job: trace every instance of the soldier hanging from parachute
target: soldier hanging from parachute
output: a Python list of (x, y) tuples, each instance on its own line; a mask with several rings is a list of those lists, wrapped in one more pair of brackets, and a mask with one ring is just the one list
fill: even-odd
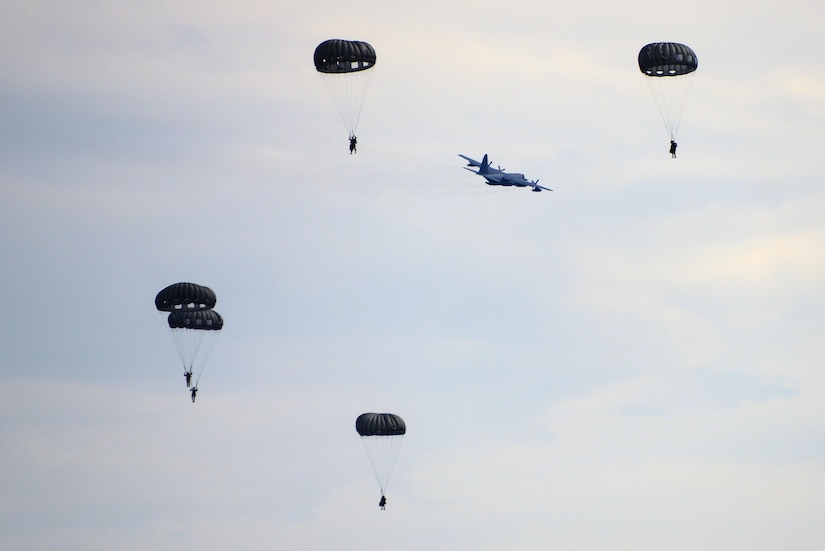
[(668, 42), (646, 44), (638, 53), (638, 63), (640, 71), (645, 75), (656, 104), (670, 137), (670, 153), (672, 158), (676, 158), (677, 141), (676, 137), (694, 74), (698, 66), (698, 58), (691, 48), (683, 44)]
[(387, 502), (385, 494), (392, 470), (400, 448), (403, 437), (406, 433), (406, 426), (404, 421), (400, 416), (389, 413), (363, 413), (356, 420), (356, 430), (361, 438), (380, 488), (381, 496), (379, 503), (379, 508), (384, 511)]
[(338, 39), (329, 39), (318, 45), (314, 53), (314, 64), (317, 72), (322, 75), (349, 135), (349, 148), (350, 154), (356, 153), (357, 141), (356, 132), (367, 90), (376, 60), (375, 49), (368, 42)]

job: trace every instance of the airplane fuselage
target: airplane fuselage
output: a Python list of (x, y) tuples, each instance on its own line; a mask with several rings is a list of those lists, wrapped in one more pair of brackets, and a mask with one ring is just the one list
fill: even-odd
[(530, 187), (529, 184), (517, 183), (505, 181), (498, 181), (494, 180), (486, 179), (486, 183), (489, 185), (494, 185), (511, 187)]

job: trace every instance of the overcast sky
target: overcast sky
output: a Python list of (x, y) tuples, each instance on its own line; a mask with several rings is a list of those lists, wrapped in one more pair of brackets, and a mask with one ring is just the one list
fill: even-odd
[[(823, 10), (820, 1), (691, 2), (416, 2), (80, 1), (7, 2), (0, 7), (0, 430), (0, 548), (48, 550), (459, 550), (820, 549), (825, 538), (825, 187), (825, 64), (822, 60)], [(152, 301), (159, 289), (182, 280), (211, 286), (225, 324), (191, 403), (169, 334)], [(358, 155), (348, 155), (346, 130), (311, 59), (315, 46), (328, 38), (366, 40), (378, 57), (360, 121)], [(657, 41), (685, 42), (700, 59), (679, 131), (678, 159), (668, 155), (669, 138), (635, 58), (642, 45)], [(389, 486), (387, 511), (378, 510), (379, 488), (353, 424), (358, 413), (396, 412), (408, 428)], [(489, 187), (464, 169), (459, 152), (540, 179), (553, 193)]]

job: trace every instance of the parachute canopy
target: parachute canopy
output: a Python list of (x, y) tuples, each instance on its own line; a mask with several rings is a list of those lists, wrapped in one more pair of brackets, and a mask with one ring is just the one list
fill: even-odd
[(362, 437), (367, 436), (380, 436), (403, 435), (406, 433), (406, 428), (405, 423), (401, 417), (397, 415), (388, 413), (363, 413), (356, 420), (356, 430)]
[(638, 54), (639, 69), (645, 76), (663, 121), (672, 141), (675, 141), (694, 74), (698, 66), (698, 59), (694, 51), (689, 47), (683, 44), (671, 42), (658, 42), (645, 45)]
[(155, 303), (157, 310), (161, 311), (170, 312), (178, 310), (201, 310), (210, 309), (214, 307), (216, 303), (216, 295), (210, 288), (193, 283), (183, 282), (170, 285), (156, 294)]
[(689, 47), (683, 44), (668, 42), (649, 43), (641, 49), (638, 56), (638, 62), (641, 72), (652, 77), (662, 77), (684, 75), (695, 71), (698, 67), (698, 60), (694, 51)]
[(368, 42), (337, 39), (331, 39), (323, 42), (316, 47), (314, 54), (314, 65), (327, 86), (341, 118), (351, 137), (355, 135), (369, 84), (376, 61), (376, 52)]
[(223, 318), (215, 311), (210, 309), (208, 310), (181, 310), (171, 312), (168, 317), (168, 324), (170, 329), (180, 329), (209, 330), (218, 331), (222, 329), (223, 325)]
[(361, 71), (368, 69), (376, 63), (376, 54), (374, 49), (369, 43), (361, 41), (352, 41), (340, 39), (330, 39), (323, 42), (316, 47), (314, 55), (314, 63), (317, 71), (323, 73), (349, 73)]

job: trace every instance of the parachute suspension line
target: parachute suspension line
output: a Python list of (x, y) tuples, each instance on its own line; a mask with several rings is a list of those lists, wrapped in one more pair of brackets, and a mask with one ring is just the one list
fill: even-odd
[(694, 73), (692, 72), (684, 75), (657, 77), (646, 77), (650, 89), (663, 122), (671, 140), (675, 141), (686, 103), (687, 98), (693, 79)]
[(357, 128), (368, 88), (372, 77), (373, 69), (349, 73), (320, 73), (332, 97), (340, 117), (351, 137), (356, 135)]
[(171, 328), (165, 323), (169, 313), (165, 311), (159, 311), (158, 312), (159, 316), (163, 319), (164, 323), (167, 327), (167, 331), (172, 343), (175, 348), (184, 369), (184, 374), (186, 372), (187, 368), (184, 350), (182, 348), (178, 342), (178, 339), (176, 339), (176, 331), (180, 331)]
[(207, 331), (208, 335), (203, 336), (203, 342), (200, 349), (197, 351), (199, 368), (194, 381), (194, 386), (197, 386), (200, 379), (205, 369), (207, 363), (218, 337), (221, 332), (215, 331)]
[(175, 328), (170, 330), (185, 372), (190, 370), (194, 376), (193, 380), (195, 385), (197, 385), (220, 332), (209, 330), (208, 331), (185, 328)]
[(390, 477), (402, 443), (403, 435), (383, 435), (381, 436), (362, 436), (361, 439), (371, 463), (372, 468), (380, 489), (381, 495), (385, 495)]
[(191, 370), (193, 361), (194, 355), (189, 352), (194, 346), (191, 342), (193, 337), (187, 334), (189, 331), (185, 329), (178, 328), (170, 329), (169, 330), (180, 360), (185, 372)]
[(692, 84), (695, 73), (690, 73), (686, 75), (685, 74), (681, 84), (682, 88), (680, 95), (681, 100), (679, 103), (678, 113), (676, 119), (676, 123), (672, 135), (674, 140), (679, 128)]

